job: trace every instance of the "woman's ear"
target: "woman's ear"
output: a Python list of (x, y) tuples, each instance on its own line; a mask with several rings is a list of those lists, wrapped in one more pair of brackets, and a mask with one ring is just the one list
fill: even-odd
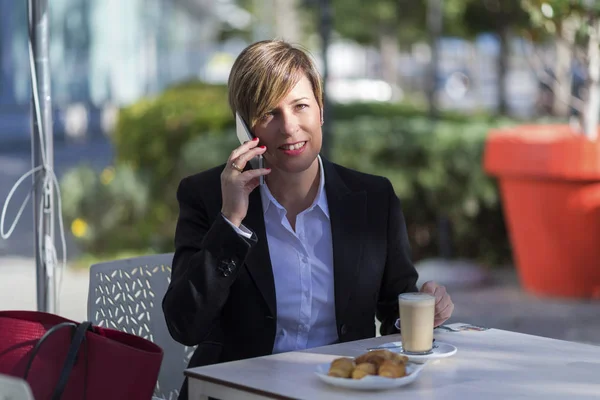
[(320, 109), (321, 127), (324, 123), (324, 112), (323, 108)]

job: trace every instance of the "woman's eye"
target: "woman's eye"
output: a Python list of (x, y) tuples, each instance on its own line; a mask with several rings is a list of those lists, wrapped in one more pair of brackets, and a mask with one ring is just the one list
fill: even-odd
[(307, 108), (309, 106), (306, 104), (298, 104), (296, 107), (300, 110)]

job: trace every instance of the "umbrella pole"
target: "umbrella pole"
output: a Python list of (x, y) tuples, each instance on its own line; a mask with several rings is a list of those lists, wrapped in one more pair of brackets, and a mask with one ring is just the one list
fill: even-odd
[(34, 176), (34, 191), (33, 200), (36, 273), (37, 295), (37, 310), (52, 313), (57, 313), (55, 264), (54, 247), (54, 190), (52, 177), (53, 163), (53, 126), (49, 50), (49, 0), (28, 0), (30, 25), (29, 33), (35, 68), (34, 82), (32, 78), (32, 158), (33, 168), (44, 166)]
[(333, 139), (333, 120), (331, 98), (328, 92), (328, 84), (330, 72), (330, 65), (328, 61), (328, 53), (330, 45), (333, 26), (333, 8), (331, 0), (319, 0), (319, 12), (320, 16), (319, 27), (321, 39), (321, 47), (323, 67), (322, 75), (323, 93), (324, 118), (322, 126), (323, 142), (323, 155), (328, 158), (332, 157)]

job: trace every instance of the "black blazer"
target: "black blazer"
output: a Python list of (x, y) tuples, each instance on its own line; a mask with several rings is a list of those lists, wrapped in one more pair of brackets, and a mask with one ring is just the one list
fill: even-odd
[[(175, 253), (172, 268), (172, 279), (162, 303), (169, 331), (176, 341), (188, 346), (199, 345), (188, 366), (192, 367), (271, 354), (275, 340), (277, 315), (274, 280), (265, 229), (260, 191), (255, 189), (250, 196), (249, 209), (243, 224), (255, 233), (251, 239), (240, 237), (221, 215), (221, 195), (220, 176), (224, 165), (186, 178), (181, 181), (177, 194), (180, 210), (175, 237)], [(416, 290), (417, 273), (410, 260), (408, 239), (400, 204), (388, 179), (350, 170), (323, 159), (326, 193), (329, 207), (333, 247), (335, 310), (339, 340), (343, 342), (375, 337), (375, 313), (381, 322), (381, 334), (396, 333), (394, 323), (398, 316), (398, 294)]]

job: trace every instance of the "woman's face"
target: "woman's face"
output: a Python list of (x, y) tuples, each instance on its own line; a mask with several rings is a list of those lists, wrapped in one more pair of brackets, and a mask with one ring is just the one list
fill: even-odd
[(267, 147), (264, 157), (268, 167), (288, 173), (297, 173), (305, 171), (314, 163), (322, 147), (321, 111), (314, 94), (311, 83), (305, 75), (302, 78), (282, 100), (277, 105), (258, 120), (254, 127), (253, 132), (260, 139), (260, 144)]

